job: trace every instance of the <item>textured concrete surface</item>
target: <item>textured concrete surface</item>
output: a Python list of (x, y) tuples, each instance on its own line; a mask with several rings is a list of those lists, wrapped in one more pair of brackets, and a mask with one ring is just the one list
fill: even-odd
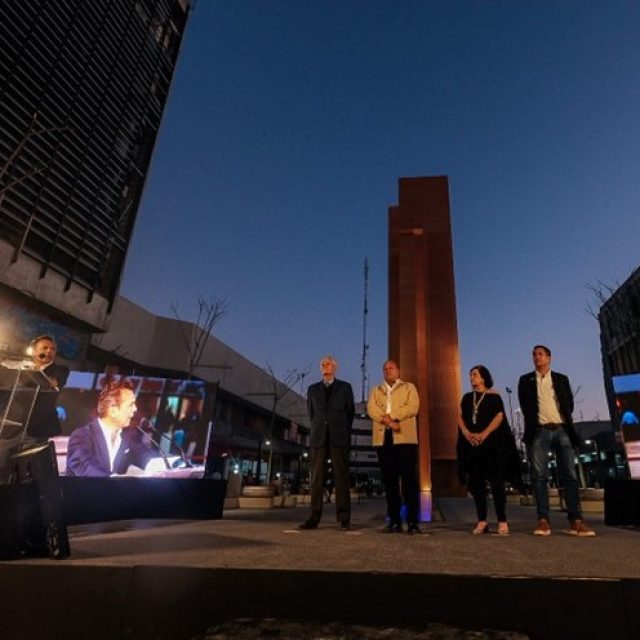
[[(442, 518), (421, 527), (431, 535), (381, 534), (385, 508), (384, 499), (368, 499), (353, 505), (352, 531), (343, 532), (336, 529), (333, 505), (328, 505), (319, 529), (299, 532), (295, 526), (306, 518), (309, 508), (226, 511), (223, 520), (178, 522), (131, 521), (71, 528), (72, 557), (64, 565), (173, 566), (208, 568), (294, 569), (327, 571), (386, 572), (471, 575), (601, 578), (640, 577), (640, 555), (636, 553), (640, 530), (604, 527), (601, 514), (587, 519), (598, 535), (594, 538), (575, 538), (560, 533), (567, 523), (565, 514), (557, 512), (552, 515), (552, 535), (547, 538), (534, 537), (531, 533), (535, 522), (534, 508), (509, 505), (508, 510), (512, 535), (505, 538), (489, 535), (473, 536), (469, 533), (475, 521), (472, 500), (459, 498), (440, 501)], [(31, 564), (50, 563), (54, 561), (30, 559), (19, 562)]]
[[(511, 537), (471, 536), (475, 518), (471, 499), (447, 499), (440, 504), (439, 520), (422, 528), (431, 535), (382, 534), (385, 502), (371, 498), (353, 506), (353, 529), (346, 533), (336, 528), (333, 506), (329, 506), (319, 530), (299, 531), (295, 526), (308, 516), (308, 508), (229, 511), (218, 521), (128, 521), (70, 528), (72, 556), (69, 560), (29, 559), (0, 563), (0, 614), (4, 618), (3, 640), (37, 637), (43, 640), (56, 640), (63, 636), (96, 640), (187, 640), (196, 636), (252, 638), (256, 637), (361, 638), (376, 640), (383, 638), (500, 638), (488, 629), (500, 629), (527, 635), (532, 640), (573, 637), (631, 640), (640, 636), (640, 559), (636, 551), (640, 530), (604, 527), (601, 516), (588, 519), (599, 535), (594, 538), (578, 538), (561, 535), (567, 517), (558, 511), (552, 516), (553, 535), (545, 539), (531, 535), (536, 513), (532, 507), (509, 506)], [(112, 615), (103, 617), (106, 602)]]
[(250, 640), (273, 638), (280, 640), (527, 640), (528, 636), (522, 633), (496, 630), (465, 630), (447, 625), (429, 624), (420, 629), (411, 629), (385, 626), (381, 627), (374, 627), (362, 625), (347, 625), (335, 623), (321, 624), (306, 624), (292, 621), (239, 619), (211, 627), (205, 634), (196, 636), (193, 640), (231, 640), (235, 638)]

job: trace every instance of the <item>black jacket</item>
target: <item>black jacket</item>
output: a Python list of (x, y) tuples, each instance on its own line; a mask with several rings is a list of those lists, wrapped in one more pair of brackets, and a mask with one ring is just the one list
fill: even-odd
[[(523, 440), (528, 445), (532, 445), (536, 429), (540, 426), (538, 420), (538, 402), (536, 376), (536, 372), (534, 371), (521, 376), (518, 387), (518, 396), (521, 409), (523, 413), (525, 426)], [(559, 411), (563, 421), (565, 429), (573, 446), (578, 446), (579, 441), (573, 425), (572, 415), (574, 408), (574, 400), (568, 377), (563, 374), (551, 371), (553, 387), (558, 404)]]
[(351, 429), (355, 414), (355, 408), (352, 388), (350, 384), (344, 381), (334, 379), (328, 403), (323, 381), (314, 384), (309, 387), (307, 393), (307, 406), (311, 424), (310, 445), (315, 448), (324, 446), (328, 435), (330, 445), (336, 447), (345, 447), (350, 446), (351, 434)]
[[(46, 438), (61, 434), (61, 427), (57, 412), (57, 404), (59, 392), (53, 389), (44, 378), (40, 379), (40, 375), (34, 371), (34, 377), (40, 386), (27, 428), (27, 433), (31, 436), (37, 438)], [(57, 380), (59, 390), (65, 386), (69, 375), (69, 369), (65, 366), (53, 363), (42, 369), (46, 376)]]

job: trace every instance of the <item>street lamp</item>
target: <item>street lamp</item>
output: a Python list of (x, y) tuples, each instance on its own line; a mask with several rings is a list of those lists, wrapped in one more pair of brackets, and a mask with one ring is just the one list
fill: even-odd
[(596, 459), (596, 465), (595, 467), (598, 485), (598, 487), (602, 487), (602, 476), (601, 461), (600, 450), (596, 440), (589, 440), (591, 439), (583, 441), (588, 445), (593, 445), (595, 453)]
[[(270, 392), (252, 392), (245, 394), (250, 397), (271, 397), (273, 401), (271, 420), (269, 431), (273, 431), (273, 427), (275, 423), (275, 414), (278, 398), (277, 394), (274, 392), (268, 391)], [(267, 469), (267, 485), (270, 481), (271, 467), (272, 462), (273, 448), (269, 448), (269, 457)], [(260, 438), (258, 450), (258, 482), (260, 482), (261, 452), (262, 444), (262, 437)], [(266, 440), (265, 445), (270, 447), (270, 440)]]
[(508, 395), (510, 411), (510, 416), (512, 431), (514, 428), (514, 415), (512, 403), (512, 395), (513, 391), (511, 387), (506, 387), (505, 389)]

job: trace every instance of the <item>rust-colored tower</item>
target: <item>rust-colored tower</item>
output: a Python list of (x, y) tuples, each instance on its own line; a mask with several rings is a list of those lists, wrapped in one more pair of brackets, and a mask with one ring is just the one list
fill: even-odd
[(430, 520), (432, 510), (432, 489), (440, 495), (455, 492), (458, 487), (455, 464), (456, 421), (461, 393), (452, 244), (447, 176), (404, 178), (399, 179), (399, 204), (389, 208), (389, 357), (398, 361), (403, 379), (414, 382), (419, 392), (421, 403), (418, 419), (420, 481), (423, 519)]

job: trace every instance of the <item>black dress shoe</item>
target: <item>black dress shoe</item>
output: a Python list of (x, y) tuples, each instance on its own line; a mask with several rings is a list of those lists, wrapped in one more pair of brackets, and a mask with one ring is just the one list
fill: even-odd
[(345, 521), (343, 521), (339, 523), (339, 526), (340, 530), (345, 531), (351, 530), (350, 529), (350, 523)]
[(382, 529), (383, 533), (402, 533), (403, 529), (401, 523), (389, 523)]
[(298, 525), (298, 529), (303, 530), (308, 530), (317, 529), (318, 527), (318, 522), (317, 522), (313, 520), (306, 520), (306, 521)]
[(423, 533), (417, 524), (410, 524), (407, 529), (407, 533), (410, 535), (418, 535)]

